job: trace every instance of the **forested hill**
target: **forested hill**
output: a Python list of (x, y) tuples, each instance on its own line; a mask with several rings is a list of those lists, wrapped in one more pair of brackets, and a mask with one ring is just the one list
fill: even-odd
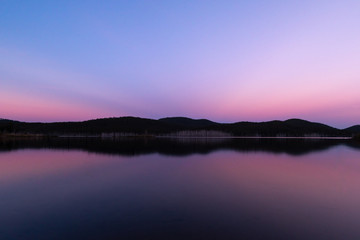
[(215, 136), (218, 134), (226, 136), (259, 136), (266, 137), (285, 136), (290, 137), (313, 136), (332, 136), (330, 137), (352, 136), (360, 132), (357, 126), (344, 129), (338, 129), (320, 123), (316, 123), (298, 119), (291, 119), (284, 121), (252, 122), (218, 123), (205, 119), (197, 120), (183, 117), (163, 118), (158, 120), (133, 117), (120, 117), (118, 118), (107, 118), (76, 122), (35, 123), (31, 123), (0, 119), (0, 133), (23, 133), (53, 135), (95, 135), (120, 133), (124, 135), (163, 135), (190, 136), (198, 134), (205, 136)]
[(358, 134), (360, 134), (360, 125), (356, 125), (345, 129), (346, 131)]

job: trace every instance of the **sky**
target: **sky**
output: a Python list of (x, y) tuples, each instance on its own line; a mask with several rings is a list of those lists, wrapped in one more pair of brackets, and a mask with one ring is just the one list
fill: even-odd
[(52, 122), (57, 121), (74, 121), (108, 117), (133, 116), (158, 119), (163, 117), (180, 116), (195, 118), (205, 118), (220, 122), (285, 120), (291, 118), (300, 118), (342, 128), (360, 123), (360, 1), (334, 0), (265, 1), (255, 0), (231, 1), (191, 0), (173, 1), (128, 1), (112, 0), (96, 1), (0, 0), (0, 118), (28, 121)]

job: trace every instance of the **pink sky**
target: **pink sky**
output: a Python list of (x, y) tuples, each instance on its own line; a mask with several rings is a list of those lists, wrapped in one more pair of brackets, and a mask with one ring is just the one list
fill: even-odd
[(301, 118), (343, 128), (360, 123), (360, 34), (358, 9), (360, 5), (359, 1), (302, 1), (297, 3), (244, 1), (215, 2), (210, 4), (198, 3), (163, 3), (156, 6), (147, 4), (108, 2), (112, 4), (93, 3), (86, 6), (76, 3), (64, 2), (61, 8), (55, 3), (43, 3), (40, 7), (33, 3), (27, 3), (23, 6), (26, 11), (19, 11), (18, 5), (10, 2), (6, 4), (7, 13), (1, 18), (6, 22), (0, 30), (0, 118), (28, 121), (69, 121), (105, 117), (136, 116), (150, 118), (177, 116), (208, 119), (221, 122), (284, 120), (290, 118)]

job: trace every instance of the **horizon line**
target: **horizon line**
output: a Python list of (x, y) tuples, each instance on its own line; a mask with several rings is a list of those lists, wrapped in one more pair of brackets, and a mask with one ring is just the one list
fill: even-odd
[(340, 128), (334, 127), (331, 125), (320, 122), (299, 118), (288, 118), (284, 120), (275, 119), (271, 120), (261, 121), (249, 121), (245, 120), (232, 122), (219, 122), (215, 121), (205, 118), (196, 118), (180, 116), (163, 117), (159, 118), (153, 118), (134, 116), (126, 115), (128, 116), (122, 116), (114, 117), (116, 116), (108, 117), (102, 117), (89, 119), (81, 120), (77, 120), (55, 121), (27, 121), (19, 120), (4, 118), (0, 118), (0, 120), (5, 120), (18, 122), (29, 123), (59, 123), (80, 122), (84, 122), (88, 121), (105, 119), (120, 118), (136, 118), (152, 120), (158, 121), (159, 120), (167, 118), (185, 118), (193, 120), (205, 120), (213, 122), (219, 124), (233, 124), (242, 122), (257, 123), (261, 123), (277, 121), (284, 122), (290, 120), (297, 120), (306, 121), (312, 123), (316, 123), (325, 125), (333, 128), (342, 130), (345, 129), (356, 126), (359, 126), (360, 124), (355, 124), (344, 128)]

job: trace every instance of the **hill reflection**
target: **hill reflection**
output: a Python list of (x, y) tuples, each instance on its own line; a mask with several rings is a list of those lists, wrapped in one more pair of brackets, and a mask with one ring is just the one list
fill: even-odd
[(340, 145), (345, 145), (352, 148), (360, 150), (360, 144), (351, 140), (341, 139), (274, 139), (260, 138), (256, 139), (226, 138), (134, 138), (110, 139), (88, 138), (48, 138), (46, 139), (4, 139), (0, 140), (0, 151), (9, 151), (21, 149), (50, 149), (83, 150), (88, 152), (106, 154), (131, 156), (156, 153), (164, 155), (182, 156), (194, 154), (207, 154), (214, 151), (223, 150), (230, 150), (242, 152), (254, 152), (259, 151), (277, 154), (285, 153), (291, 155), (301, 155), (310, 153), (316, 151), (322, 151)]

